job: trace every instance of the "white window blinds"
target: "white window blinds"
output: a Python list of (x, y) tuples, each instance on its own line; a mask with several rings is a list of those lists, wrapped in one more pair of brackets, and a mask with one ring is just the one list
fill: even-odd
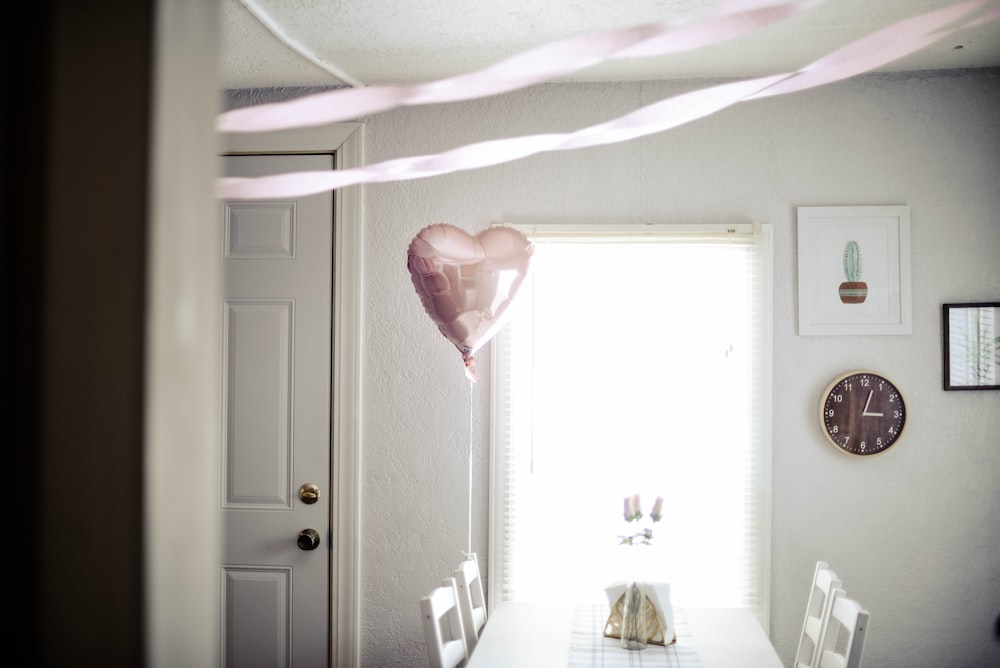
[[(495, 339), (493, 350), (493, 439), (491, 501), (490, 587), (492, 600), (599, 598), (608, 583), (631, 576), (670, 581), (675, 605), (751, 605), (766, 622), (770, 497), (770, 227), (745, 225), (736, 227), (577, 227), (521, 228), (536, 245), (529, 277), (515, 300), (510, 321)], [(618, 536), (624, 534), (623, 498), (640, 492), (646, 515), (656, 495), (664, 498), (664, 521), (654, 524), (653, 546), (620, 546)]]

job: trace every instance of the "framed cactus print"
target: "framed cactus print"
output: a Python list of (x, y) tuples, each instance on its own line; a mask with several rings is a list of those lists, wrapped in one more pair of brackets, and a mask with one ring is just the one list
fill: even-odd
[(912, 332), (910, 281), (910, 207), (899, 205), (874, 206), (805, 206), (797, 208), (799, 335), (906, 335)]

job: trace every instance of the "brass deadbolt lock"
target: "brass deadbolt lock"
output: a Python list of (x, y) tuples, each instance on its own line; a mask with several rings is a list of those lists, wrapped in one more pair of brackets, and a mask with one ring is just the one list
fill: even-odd
[(310, 504), (314, 504), (320, 499), (320, 488), (314, 483), (305, 483), (299, 489), (299, 496), (303, 503)]

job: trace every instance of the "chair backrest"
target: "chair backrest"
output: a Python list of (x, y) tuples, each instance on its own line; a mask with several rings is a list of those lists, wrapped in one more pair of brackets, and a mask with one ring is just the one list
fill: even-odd
[(457, 588), (454, 578), (446, 578), (440, 587), (433, 589), (428, 596), (421, 599), (420, 604), (429, 659), (431, 668), (454, 668), (465, 665), (468, 655), (459, 607)]
[(837, 589), (832, 594), (833, 601), (829, 617), (820, 638), (820, 650), (816, 668), (860, 668), (870, 615), (868, 611), (863, 610), (858, 602), (847, 597), (843, 590)]
[(826, 562), (818, 561), (815, 568), (794, 665), (798, 668), (816, 668), (819, 651), (821, 633), (829, 615), (832, 598), (831, 594), (836, 589), (841, 588), (842, 584), (835, 573)]
[(470, 656), (477, 643), (488, 616), (477, 556), (473, 553), (453, 572), (457, 587), (461, 614), (466, 636), (466, 642)]

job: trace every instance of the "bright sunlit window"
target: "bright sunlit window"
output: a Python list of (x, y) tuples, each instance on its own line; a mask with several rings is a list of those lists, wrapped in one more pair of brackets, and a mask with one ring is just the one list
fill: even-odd
[[(493, 476), (491, 507), (491, 595), (497, 600), (597, 598), (608, 583), (640, 573), (643, 578), (670, 581), (674, 605), (752, 606), (765, 618), (770, 504), (770, 230), (766, 225), (711, 228), (641, 227), (641, 232), (622, 227), (523, 229), (535, 246), (529, 276), (515, 300), (510, 321), (496, 337), (493, 349)], [(653, 525), (653, 546), (622, 546), (624, 498), (638, 492), (647, 516), (656, 496), (664, 498), (664, 518)]]

